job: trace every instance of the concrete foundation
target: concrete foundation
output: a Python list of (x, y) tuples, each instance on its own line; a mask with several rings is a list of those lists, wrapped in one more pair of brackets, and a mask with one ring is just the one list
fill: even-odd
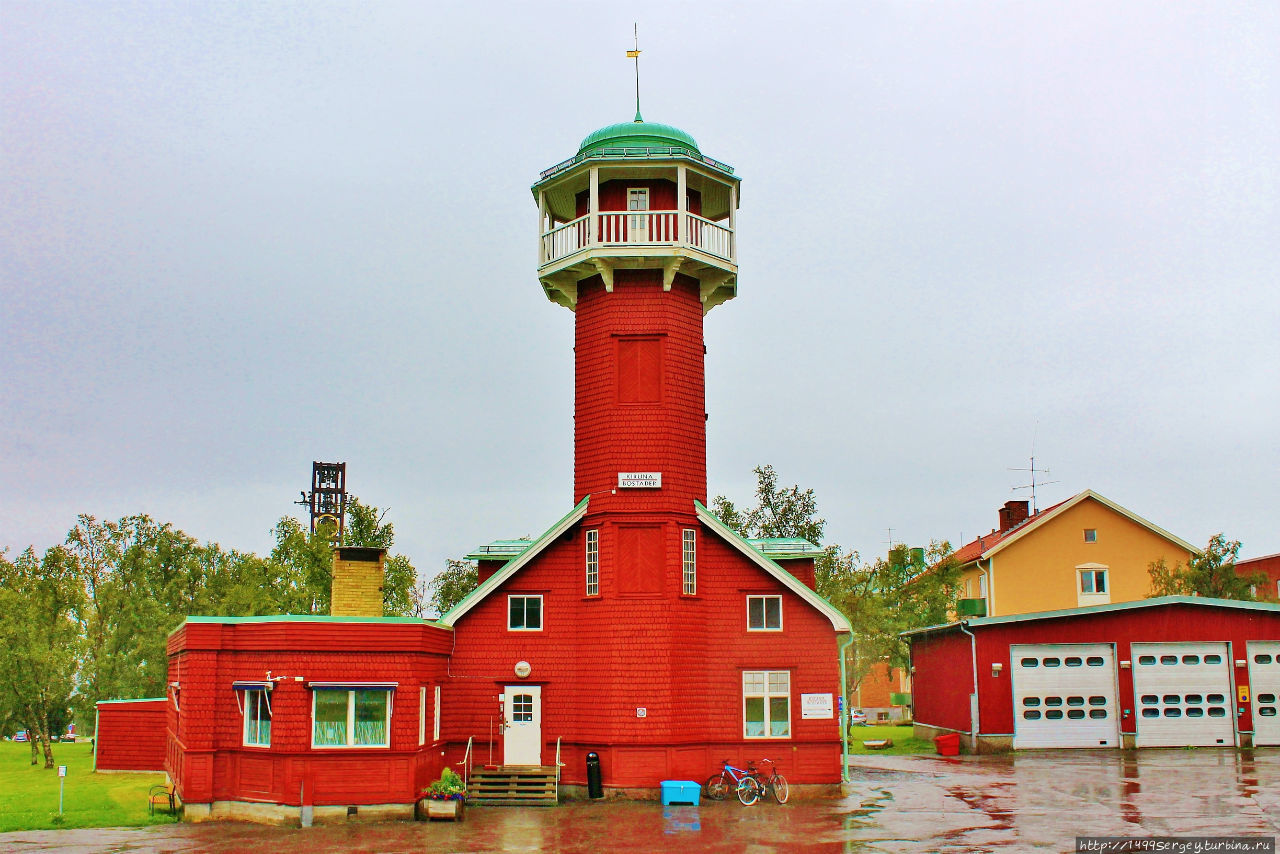
[[(297, 827), (301, 825), (301, 808), (296, 806), (236, 801), (217, 801), (212, 803), (182, 804), (183, 820), (194, 823), (215, 820), (243, 821), (276, 826)], [(313, 823), (317, 825), (326, 824), (341, 824), (356, 821), (376, 822), (402, 820), (412, 820), (414, 816), (414, 804), (376, 804), (370, 805), (313, 806)], [(354, 815), (349, 813), (350, 808), (357, 810)]]

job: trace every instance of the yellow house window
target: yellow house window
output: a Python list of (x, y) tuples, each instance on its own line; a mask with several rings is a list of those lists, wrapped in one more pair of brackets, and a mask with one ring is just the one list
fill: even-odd
[(1087, 543), (1093, 543), (1097, 541), (1097, 533), (1096, 529), (1084, 529), (1084, 541)]

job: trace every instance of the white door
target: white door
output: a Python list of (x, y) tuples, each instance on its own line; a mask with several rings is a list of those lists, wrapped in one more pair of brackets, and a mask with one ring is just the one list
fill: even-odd
[(1119, 747), (1114, 649), (1110, 644), (1046, 644), (1042, 645), (1011, 645), (1011, 671), (1015, 726), (1013, 748), (1082, 748)]
[(1280, 745), (1280, 717), (1277, 713), (1280, 705), (1280, 641), (1249, 641), (1247, 645), (1250, 688), (1252, 696), (1252, 709), (1254, 734), (1253, 745)]
[[(629, 217), (629, 242), (648, 242), (649, 218), (647, 213), (632, 213)], [(649, 192), (647, 188), (628, 188), (628, 210), (634, 212), (649, 212)]]
[(509, 685), (504, 688), (503, 700), (504, 714), (504, 745), (503, 764), (510, 766), (541, 766), (541, 719), (540, 686), (520, 685)]
[(1228, 650), (1226, 643), (1133, 643), (1131, 649), (1137, 723), (1136, 746), (1235, 746), (1235, 731)]

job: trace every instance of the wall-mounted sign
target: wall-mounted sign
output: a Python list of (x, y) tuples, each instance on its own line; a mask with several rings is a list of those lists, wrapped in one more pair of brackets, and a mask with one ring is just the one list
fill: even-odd
[(801, 694), (802, 719), (830, 719), (834, 717), (834, 711), (833, 694), (827, 693), (825, 694)]
[(525, 678), (531, 674), (531, 665), (526, 661), (523, 660), (516, 663), (514, 667), (514, 672), (517, 677), (521, 678)]
[(661, 472), (619, 472), (618, 477), (618, 488), (661, 488), (661, 482), (662, 476)]
[(647, 707), (636, 707), (636, 718), (645, 718), (647, 715)]

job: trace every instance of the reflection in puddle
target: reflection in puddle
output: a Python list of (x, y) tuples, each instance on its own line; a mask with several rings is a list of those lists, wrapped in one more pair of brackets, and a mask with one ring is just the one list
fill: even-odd
[(697, 806), (664, 806), (663, 811), (663, 834), (672, 835), (701, 832), (701, 825)]

